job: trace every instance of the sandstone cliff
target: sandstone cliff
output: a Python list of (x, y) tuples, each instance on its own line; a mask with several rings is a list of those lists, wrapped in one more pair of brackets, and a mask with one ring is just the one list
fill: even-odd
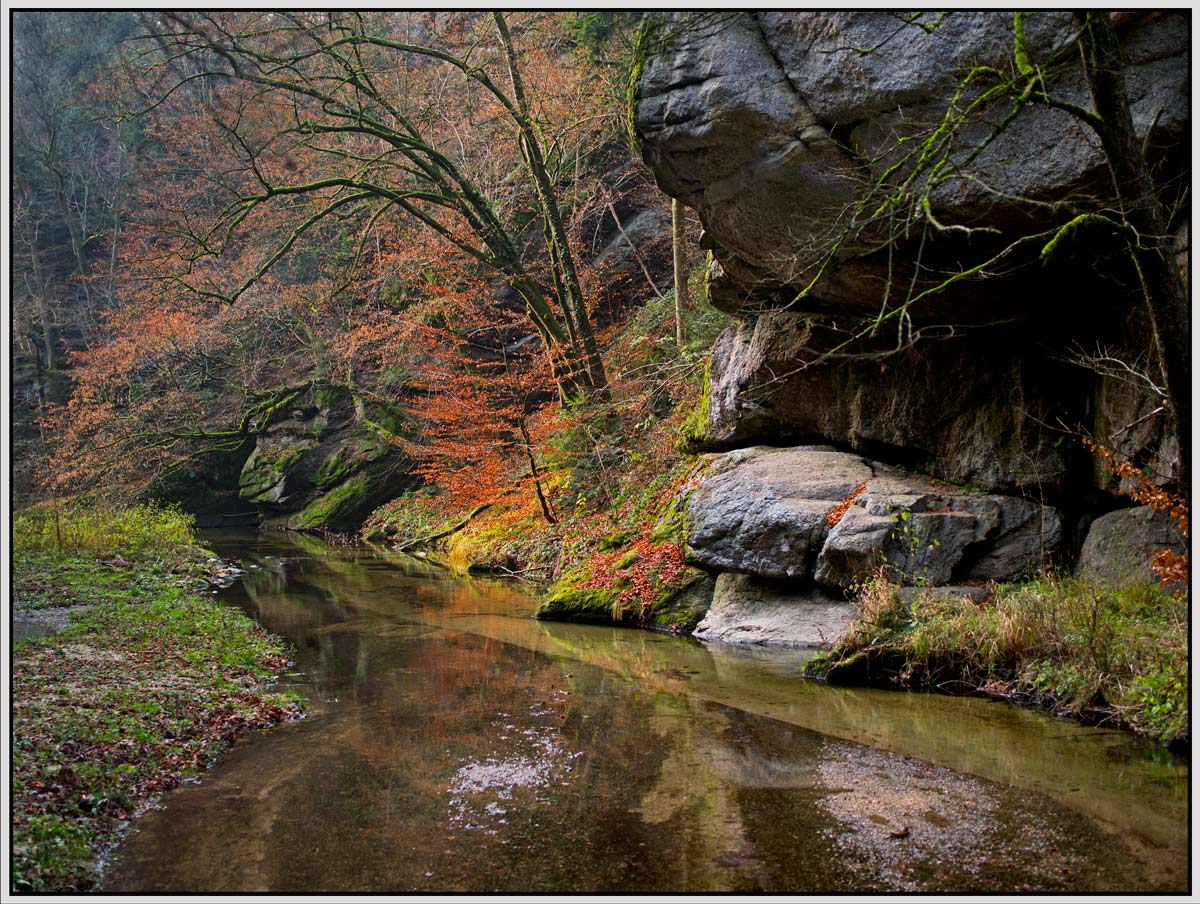
[[(1053, 561), (1074, 561), (1091, 518), (1121, 504), (1077, 436), (1092, 435), (1169, 481), (1179, 456), (1155, 394), (1125, 374), (1081, 360), (1104, 353), (1153, 374), (1152, 346), (1137, 280), (1120, 240), (1088, 226), (1113, 192), (1106, 158), (1094, 133), (1062, 105), (1090, 106), (1088, 84), (1070, 48), (1075, 25), (1069, 12), (1026, 15), (1019, 62), (1012, 13), (966, 12), (905, 18), (889, 12), (704, 12), (659, 16), (646, 32), (631, 112), (645, 160), (663, 189), (697, 211), (704, 227), (711, 303), (738, 318), (714, 347), (709, 388), (691, 441), (699, 451), (726, 452), (763, 444), (797, 448), (727, 453), (690, 501), (692, 557), (709, 570), (792, 584), (774, 591), (803, 595), (853, 584), (870, 567), (887, 560), (904, 580), (939, 585), (961, 580), (1012, 580)], [(1118, 14), (1133, 121), (1173, 221), (1175, 250), (1186, 251), (1186, 218), (1181, 212), (1188, 150), (1188, 21), (1185, 13)], [(1043, 68), (1045, 93), (1064, 104), (1018, 103), (1000, 86), (1023, 65)], [(826, 523), (830, 510), (865, 482), (840, 522)]]

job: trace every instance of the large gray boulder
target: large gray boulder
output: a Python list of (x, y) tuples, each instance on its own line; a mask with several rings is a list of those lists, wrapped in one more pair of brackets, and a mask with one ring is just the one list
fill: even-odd
[[(930, 13), (907, 25), (891, 12), (713, 12), (668, 14), (659, 26), (635, 88), (635, 122), (645, 158), (663, 189), (698, 210), (720, 270), (714, 289), (714, 303), (745, 312), (790, 287), (789, 300), (816, 275), (843, 230), (854, 202), (896, 162), (902, 139), (924, 134), (942, 119), (966, 73), (978, 65), (1009, 66), (1014, 40), (1012, 13), (998, 11)], [(1053, 200), (1108, 175), (1097, 137), (1066, 111), (1031, 104), (996, 138), (982, 142), (1004, 103), (964, 129), (951, 157), (960, 161), (973, 154), (962, 178), (944, 181), (933, 196), (933, 213), (942, 224), (1044, 224), (1047, 211), (1019, 199)], [(1187, 13), (1181, 12), (1119, 17), (1129, 65), (1127, 76), (1135, 129), (1159, 148), (1184, 139), (1189, 126)], [(873, 254), (868, 236), (839, 246), (813, 297), (852, 310), (878, 310), (886, 263)], [(1032, 60), (1038, 62), (1070, 42), (1074, 29), (1071, 13), (1031, 12), (1024, 27)], [(980, 306), (977, 285), (957, 301), (965, 319), (1026, 310), (1028, 299), (1009, 293)], [(1076, 66), (1052, 80), (1053, 94), (1067, 102), (1087, 106), (1089, 90)]]
[(829, 587), (851, 588), (859, 584), (877, 568), (884, 565), (892, 579), (901, 583), (938, 586), (957, 580), (1007, 581), (1031, 574), (1050, 563), (1060, 550), (1063, 538), (1061, 518), (1056, 509), (1016, 497), (966, 493), (913, 478), (882, 477), (873, 481), (829, 533), (816, 563), (813, 579)]
[(827, 535), (826, 514), (874, 472), (864, 459), (827, 447), (814, 446), (785, 449), (758, 447), (736, 451), (717, 459), (710, 478), (704, 480), (688, 499), (689, 553), (696, 563), (710, 570), (752, 574), (767, 578), (805, 578), (811, 575), (812, 563)]
[(843, 590), (855, 587), (880, 566), (886, 566), (894, 581), (933, 586), (960, 581), (1012, 580), (1035, 572), (1058, 556), (1063, 541), (1062, 518), (1055, 508), (1018, 497), (976, 492), (916, 475), (823, 445), (787, 448), (753, 447), (716, 456), (704, 478), (688, 499), (688, 554), (693, 562), (708, 570), (747, 574), (758, 578), (808, 581)]
[(1167, 513), (1155, 511), (1147, 505), (1110, 512), (1094, 520), (1088, 531), (1074, 572), (1078, 576), (1116, 584), (1129, 583), (1159, 584), (1159, 579), (1151, 567), (1154, 555), (1165, 548), (1178, 553), (1186, 553), (1189, 545)]

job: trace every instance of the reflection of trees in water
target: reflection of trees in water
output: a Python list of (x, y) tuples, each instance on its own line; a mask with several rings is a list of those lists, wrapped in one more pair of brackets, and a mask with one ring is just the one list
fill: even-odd
[[(140, 865), (150, 882), (158, 868), (194, 874), (176, 888), (207, 888), (224, 875), (232, 888), (287, 890), (778, 890), (855, 887), (878, 873), (847, 874), (846, 853), (834, 845), (848, 818), (821, 804), (837, 791), (819, 773), (834, 755), (818, 733), (797, 726), (804, 698), (827, 709), (832, 725), (866, 726), (896, 745), (929, 735), (929, 745), (976, 724), (946, 702), (846, 693), (768, 680), (752, 659), (718, 655), (694, 643), (642, 634), (512, 621), (521, 593), (491, 582), (456, 582), (409, 574), (372, 556), (341, 550), (314, 558), (272, 541), (240, 551), (245, 564), (258, 564), (229, 595), (301, 648), (297, 666), (312, 677), (318, 695), (339, 700), (302, 723), (251, 742), (186, 798), (197, 802), (155, 823), (159, 849)], [(458, 770), (488, 764), (536, 763), (538, 756), (550, 757), (536, 787), (510, 782), (511, 798), (474, 790)], [(479, 625), (488, 612), (500, 619), (486, 628), (529, 647), (448, 628)], [(475, 830), (455, 818), (450, 802), (454, 787), (467, 798)], [(790, 714), (788, 723), (742, 711), (764, 700)], [(1004, 734), (980, 722), (973, 743)], [(708, 702), (719, 689), (738, 709)], [(1083, 762), (1102, 755), (1088, 746)], [(874, 752), (884, 765), (896, 758)], [(1046, 739), (1031, 731), (1031, 746)]]

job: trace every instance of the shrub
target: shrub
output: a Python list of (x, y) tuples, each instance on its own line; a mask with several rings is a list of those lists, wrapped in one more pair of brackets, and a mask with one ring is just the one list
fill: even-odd
[(1058, 711), (1118, 721), (1159, 740), (1170, 742), (1188, 731), (1188, 603), (1152, 585), (1134, 584), (1118, 587), (1053, 574), (1022, 584), (998, 586), (985, 602), (926, 590), (907, 605), (882, 573), (866, 583), (857, 598), (858, 616), (851, 630), (831, 653), (814, 661), (808, 671), (828, 674), (857, 656), (894, 664), (892, 679), (907, 684), (967, 686), (1002, 696), (1020, 696), (1053, 705)]

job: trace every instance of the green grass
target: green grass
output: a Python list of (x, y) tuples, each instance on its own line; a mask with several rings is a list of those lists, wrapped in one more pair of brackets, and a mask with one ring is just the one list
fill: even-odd
[(194, 519), (176, 508), (161, 508), (150, 505), (119, 507), (99, 502), (47, 504), (32, 507), (16, 514), (13, 524), (13, 549), (16, 554), (85, 555), (96, 557), (120, 555), (129, 558), (194, 556), (202, 551), (192, 534)]
[[(189, 531), (153, 536), (128, 528), (142, 523), (178, 524), (175, 512), (109, 510), (107, 520), (91, 508), (78, 517), (59, 520), (73, 541), (59, 550), (57, 538), (47, 544), (44, 521), (22, 515), (15, 519), (13, 571), (19, 609), (69, 605), (77, 615), (61, 634), (13, 645), (12, 890), (59, 893), (88, 889), (95, 881), (96, 857), (115, 841), (122, 823), (154, 797), (210, 764), (224, 746), (248, 728), (269, 726), (297, 711), (295, 699), (268, 690), (268, 681), (288, 660), (285, 647), (238, 611), (216, 604), (208, 593), (196, 593), (208, 556)], [(134, 540), (130, 547), (114, 546), (113, 536)]]
[(836, 648), (808, 665), (809, 672), (834, 679), (885, 680), (911, 686), (974, 688), (984, 692), (1051, 706), (1057, 711), (1127, 726), (1164, 744), (1187, 738), (1189, 717), (1188, 676), (1188, 604), (1151, 585), (1138, 584), (1118, 586), (1053, 575), (1022, 584), (998, 586), (991, 598), (978, 605), (964, 597), (938, 597), (928, 593), (906, 606), (894, 586), (876, 579), (860, 594), (858, 620)]

